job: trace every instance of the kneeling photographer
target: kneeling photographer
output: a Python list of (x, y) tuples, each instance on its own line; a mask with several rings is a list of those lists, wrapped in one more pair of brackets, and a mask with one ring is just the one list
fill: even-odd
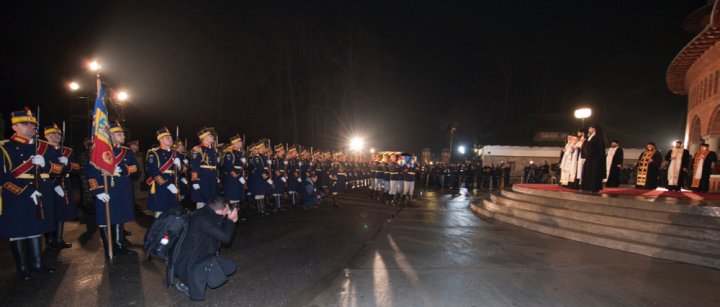
[(181, 246), (175, 265), (175, 272), (180, 281), (175, 287), (189, 296), (191, 300), (204, 300), (206, 286), (213, 288), (217, 288), (226, 282), (228, 276), (235, 272), (236, 268), (234, 263), (220, 257), (218, 252), (221, 245), (231, 241), (238, 218), (238, 211), (237, 207), (230, 208), (222, 199), (218, 198), (212, 201), (206, 206), (197, 210), (189, 217), (186, 236)]

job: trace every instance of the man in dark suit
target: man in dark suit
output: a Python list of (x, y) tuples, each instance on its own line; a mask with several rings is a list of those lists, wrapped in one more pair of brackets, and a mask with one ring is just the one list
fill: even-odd
[(581, 150), (581, 157), (585, 159), (583, 166), (582, 177), (582, 191), (596, 193), (602, 189), (602, 180), (605, 179), (606, 173), (605, 148), (604, 136), (598, 124), (591, 124), (588, 129), (588, 138), (583, 144)]
[(191, 300), (204, 300), (206, 287), (216, 288), (224, 284), (228, 276), (234, 273), (236, 269), (235, 264), (228, 260), (222, 258), (217, 254), (221, 244), (230, 242), (238, 219), (238, 211), (236, 207), (231, 210), (220, 198), (211, 201), (204, 207), (197, 210), (190, 216), (186, 231), (186, 236), (182, 243), (175, 266), (175, 270), (180, 282), (176, 284), (176, 288), (189, 296)]

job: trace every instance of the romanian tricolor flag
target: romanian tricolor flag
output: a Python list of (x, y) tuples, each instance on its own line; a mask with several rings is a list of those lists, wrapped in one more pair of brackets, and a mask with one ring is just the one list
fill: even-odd
[(98, 92), (98, 95), (96, 99), (93, 114), (93, 119), (92, 136), (94, 145), (92, 148), (90, 159), (90, 163), (99, 170), (108, 174), (114, 173), (116, 167), (109, 130), (109, 124), (108, 113), (103, 100), (104, 94), (104, 90), (101, 85)]

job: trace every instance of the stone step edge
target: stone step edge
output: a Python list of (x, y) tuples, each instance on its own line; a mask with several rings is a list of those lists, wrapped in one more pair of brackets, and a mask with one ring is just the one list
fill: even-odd
[[(702, 231), (717, 232), (718, 239), (706, 238), (699, 239), (696, 237), (692, 237), (670, 233), (661, 232), (662, 234), (675, 237), (699, 240), (710, 240), (717, 241), (720, 245), (720, 228), (714, 228), (710, 227), (680, 224), (669, 222), (617, 215), (592, 212), (578, 209), (571, 209), (524, 200), (514, 198), (503, 195), (492, 195), (490, 199), (494, 202), (503, 202), (508, 201), (526, 204), (533, 206), (549, 208), (553, 210), (568, 212), (576, 212), (581, 214), (601, 216), (606, 218), (624, 220), (630, 222), (659, 225), (668, 227), (681, 228), (691, 232), (702, 232), (698, 235), (703, 237)], [(632, 228), (624, 226), (618, 226), (615, 224), (605, 223), (599, 223), (604, 225), (633, 230), (648, 232), (647, 230), (636, 228)], [(546, 214), (546, 213), (533, 209), (524, 209), (526, 210)], [(508, 206), (518, 206), (516, 205), (508, 204)]]
[[(664, 214), (681, 215), (690, 218), (700, 218), (706, 220), (709, 224), (717, 220), (717, 225), (701, 225), (685, 223), (671, 223), (674, 225), (680, 225), (690, 227), (702, 228), (714, 230), (720, 229), (720, 218), (708, 215), (694, 214), (690, 214), (678, 212), (662, 211), (645, 209), (630, 205), (617, 205), (591, 202), (587, 202), (580, 200), (569, 199), (550, 197), (514, 191), (503, 191), (501, 195), (508, 198), (523, 201), (528, 201), (520, 198), (535, 198), (546, 199), (552, 202), (553, 201), (558, 200), (575, 202), (590, 206), (594, 206), (604, 208), (628, 210), (640, 212), (651, 212), (659, 214)], [(656, 219), (636, 218), (634, 219), (651, 222), (663, 222)], [(546, 206), (552, 206), (543, 204), (536, 201), (532, 201), (536, 204)], [(623, 217), (625, 216), (617, 214), (617, 215), (606, 214), (604, 215)]]
[[(512, 192), (520, 193), (549, 198), (574, 200), (601, 205), (629, 207), (638, 209), (662, 212), (667, 212), (677, 214), (682, 214), (706, 216), (716, 218), (720, 218), (720, 207), (662, 203), (646, 202), (647, 201), (618, 198), (611, 198), (580, 194), (571, 192), (561, 191), (548, 191), (524, 187), (512, 186)], [(610, 201), (613, 201), (620, 204), (611, 204)]]
[[(493, 219), (522, 228), (573, 241), (627, 252), (657, 258), (704, 266), (720, 270), (720, 258), (698, 254), (693, 252), (682, 250), (676, 250), (671, 248), (656, 246), (649, 244), (583, 232), (566, 228), (526, 220), (487, 210), (472, 203), (471, 208), (476, 214)], [(615, 246), (618, 244), (626, 244), (627, 248), (622, 248)], [(649, 248), (655, 250), (651, 253), (643, 248)], [(579, 238), (573, 238), (572, 234), (579, 236)]]
[[(485, 201), (491, 205), (541, 216), (552, 218), (556, 220), (563, 220), (566, 222), (577, 223), (597, 228), (596, 232), (584, 230), (571, 226), (562, 226), (554, 225), (554, 226), (597, 235), (621, 239), (627, 241), (641, 242), (643, 244), (659, 246), (646, 239), (628, 239), (624, 237), (619, 237), (611, 234), (601, 233), (610, 229), (618, 229), (627, 232), (633, 232), (640, 236), (650, 236), (654, 237), (663, 236), (668, 240), (673, 240), (678, 245), (691, 245), (687, 247), (674, 247), (675, 249), (685, 251), (716, 257), (720, 257), (720, 244), (702, 239), (689, 238), (673, 236), (662, 233), (646, 231), (617, 226), (610, 226), (603, 224), (572, 218), (562, 217), (520, 208), (512, 208), (503, 205), (499, 205), (489, 201)], [(499, 213), (530, 221), (541, 223), (547, 225), (553, 225), (531, 219), (526, 218), (513, 215), (513, 214), (500, 211)], [(704, 249), (711, 249), (711, 252), (703, 252)], [(692, 245), (700, 245), (699, 247)], [(494, 210), (489, 211), (498, 212)]]

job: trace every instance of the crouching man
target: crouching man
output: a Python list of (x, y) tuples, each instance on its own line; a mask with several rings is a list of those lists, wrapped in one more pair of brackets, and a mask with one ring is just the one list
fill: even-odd
[(181, 246), (175, 265), (175, 272), (180, 281), (175, 287), (189, 296), (191, 300), (204, 300), (206, 287), (215, 288), (219, 287), (226, 282), (228, 276), (234, 273), (236, 269), (235, 264), (228, 260), (221, 258), (218, 253), (221, 244), (230, 242), (238, 219), (238, 212), (237, 208), (230, 210), (226, 204), (218, 197), (206, 206), (195, 211), (189, 218), (186, 236)]

